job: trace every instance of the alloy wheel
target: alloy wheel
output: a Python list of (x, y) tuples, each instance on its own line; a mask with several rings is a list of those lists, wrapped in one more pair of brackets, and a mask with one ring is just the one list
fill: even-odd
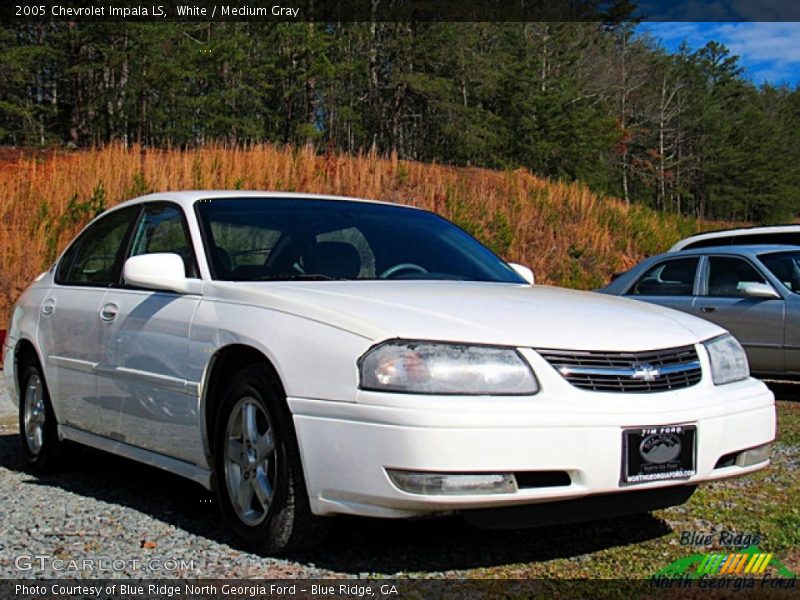
[(226, 428), (225, 443), (225, 476), (229, 497), (235, 513), (242, 522), (250, 526), (261, 524), (267, 516), (276, 489), (277, 463), (278, 456), (275, 450), (274, 431), (268, 414), (255, 398), (248, 396), (240, 399), (234, 407), (229, 416)]
[(43, 381), (39, 375), (34, 373), (29, 378), (26, 385), (24, 397), (24, 429), (26, 442), (29, 450), (34, 456), (38, 455), (41, 450), (44, 443), (44, 437), (46, 416), (45, 403), (45, 394)]

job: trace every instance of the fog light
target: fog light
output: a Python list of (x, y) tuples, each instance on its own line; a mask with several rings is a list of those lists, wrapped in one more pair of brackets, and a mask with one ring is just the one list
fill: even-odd
[(736, 462), (736, 466), (745, 467), (750, 466), (764, 462), (769, 459), (771, 444), (764, 445), (741, 452), (737, 457)]
[(438, 473), (404, 471), (386, 469), (393, 484), (403, 491), (416, 494), (460, 495), (473, 494), (490, 494), (513, 493), (517, 490), (515, 478), (511, 473), (484, 474)]

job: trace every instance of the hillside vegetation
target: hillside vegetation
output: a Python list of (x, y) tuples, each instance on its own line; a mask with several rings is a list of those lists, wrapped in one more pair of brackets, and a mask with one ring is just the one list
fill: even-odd
[(533, 267), (539, 282), (586, 289), (603, 285), (612, 273), (629, 267), (643, 257), (666, 249), (676, 240), (695, 231), (721, 226), (652, 210), (595, 195), (582, 185), (546, 181), (524, 170), (502, 171), (423, 164), (370, 154), (355, 157), (334, 153), (319, 155), (312, 147), (287, 148), (265, 145), (232, 148), (214, 144), (195, 150), (150, 150), (137, 146), (112, 145), (98, 150), (44, 153), (2, 161), (0, 174), (0, 323), (6, 324), (10, 305), (36, 274), (48, 267), (78, 230), (99, 211), (131, 197), (152, 191), (190, 189), (246, 189), (296, 191), (346, 195), (411, 204), (440, 213), (471, 232), (504, 258)]
[[(407, 22), (400, 21), (344, 22), (338, 18), (311, 23), (223, 22), (66, 22), (0, 22), (0, 145), (89, 148), (116, 142), (145, 144), (153, 148), (201, 148), (213, 139), (228, 144), (312, 145), (350, 154), (375, 151), (407, 160), (498, 169), (525, 168), (543, 177), (585, 183), (595, 192), (653, 208), (702, 218), (771, 223), (791, 220), (800, 213), (800, 88), (786, 84), (756, 84), (746, 76), (738, 57), (717, 41), (668, 52), (631, 18), (639, 0), (574, 0), (561, 7), (578, 13), (562, 22)], [(374, 1), (372, 9), (407, 3)]]

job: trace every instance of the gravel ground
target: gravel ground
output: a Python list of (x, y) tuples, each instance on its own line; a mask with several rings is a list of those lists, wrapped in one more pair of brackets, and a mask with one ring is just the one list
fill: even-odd
[[(0, 547), (0, 577), (266, 577), (275, 578), (336, 576), (331, 570), (291, 561), (256, 556), (233, 548), (217, 513), (212, 496), (201, 487), (161, 471), (97, 451), (70, 446), (69, 467), (56, 474), (36, 478), (25, 471), (20, 457), (16, 410), (5, 390), (0, 370)], [(49, 558), (64, 560), (64, 570), (54, 570)], [(70, 569), (69, 560), (84, 561), (83, 569)], [(42, 569), (40, 560), (38, 556), (48, 557)]]
[[(212, 495), (196, 484), (153, 468), (87, 448), (70, 447), (66, 470), (48, 476), (33, 476), (25, 471), (20, 457), (15, 410), (7, 397), (0, 391), (0, 578), (37, 577), (103, 578), (112, 577), (249, 578), (392, 577), (495, 577), (546, 562), (548, 571), (582, 577), (593, 575), (581, 570), (588, 560), (619, 548), (673, 543), (675, 529), (671, 519), (650, 515), (562, 527), (510, 532), (490, 532), (474, 529), (456, 517), (402, 522), (347, 518), (335, 520), (329, 539), (315, 552), (284, 559), (257, 556), (237, 549), (223, 526)], [(679, 506), (667, 514), (679, 520), (687, 508)], [(49, 559), (65, 561), (57, 571)], [(746, 481), (734, 480), (732, 488)]]
[(17, 410), (15, 406), (11, 401), (7, 393), (3, 377), (3, 372), (0, 368), (0, 417), (13, 416), (17, 414)]

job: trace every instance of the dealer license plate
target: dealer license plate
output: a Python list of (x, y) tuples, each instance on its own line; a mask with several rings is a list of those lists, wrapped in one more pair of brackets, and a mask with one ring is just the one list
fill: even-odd
[(635, 484), (655, 481), (688, 479), (696, 473), (696, 427), (692, 425), (668, 425), (625, 429), (623, 433), (623, 449), (622, 484)]

